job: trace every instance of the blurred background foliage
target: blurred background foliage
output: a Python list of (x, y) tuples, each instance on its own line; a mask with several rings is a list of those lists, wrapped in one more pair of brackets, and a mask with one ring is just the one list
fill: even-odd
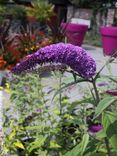
[(31, 4), (32, 4), (32, 7), (29, 7), (25, 10), (27, 10), (27, 14), (30, 16), (32, 16), (36, 18), (37, 20), (42, 21), (49, 20), (52, 15), (53, 17), (54, 11), (54, 5), (50, 4), (47, 4), (49, 3), (45, 0), (44, 1), (40, 0), (33, 0)]

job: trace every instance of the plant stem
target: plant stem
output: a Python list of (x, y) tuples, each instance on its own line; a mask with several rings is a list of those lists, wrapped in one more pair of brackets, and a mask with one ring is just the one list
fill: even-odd
[(92, 83), (94, 88), (96, 101), (96, 106), (98, 104), (100, 100), (98, 91), (96, 86), (96, 82), (95, 79), (92, 79)]
[[(59, 96), (59, 100), (60, 110), (60, 115), (62, 115), (62, 101), (61, 103), (62, 99), (62, 96), (61, 91), (60, 91)], [(60, 89), (61, 90), (62, 77), (62, 74), (60, 74), (59, 83), (59, 91)]]
[[(98, 104), (100, 100), (98, 91), (96, 85), (96, 79), (92, 79), (92, 83), (94, 88), (96, 100), (96, 106)], [(107, 138), (103, 139), (105, 140), (106, 149), (107, 149), (108, 156), (112, 156), (111, 153), (108, 140)]]
[[(38, 94), (39, 94), (39, 97), (41, 95), (41, 98), (42, 98), (42, 103), (47, 111), (48, 119), (50, 119), (50, 123), (52, 127), (52, 124), (51, 124), (51, 116), (48, 109), (48, 106), (46, 105), (46, 101), (45, 101), (44, 93), (42, 89), (42, 79), (40, 78), (40, 74), (38, 73), (39, 83), (40, 83), (40, 87), (38, 88)], [(42, 118), (42, 122), (44, 120), (45, 123), (45, 126), (47, 124), (47, 121)], [(44, 117), (41, 115), (41, 117)], [(42, 113), (41, 113), (42, 114)]]
[(112, 156), (109, 145), (108, 139), (107, 138), (103, 139), (105, 140), (105, 143), (107, 151), (108, 156)]

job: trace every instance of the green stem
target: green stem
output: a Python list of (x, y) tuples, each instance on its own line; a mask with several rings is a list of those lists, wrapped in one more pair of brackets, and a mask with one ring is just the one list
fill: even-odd
[[(60, 91), (59, 95), (59, 99), (60, 111), (60, 115), (62, 115), (62, 96), (61, 91)], [(59, 85), (59, 90), (62, 90), (61, 89), (62, 77), (62, 74), (60, 74)]]
[[(92, 79), (92, 83), (94, 88), (96, 100), (96, 106), (98, 104), (100, 100), (98, 91), (96, 85), (96, 79)], [(105, 140), (106, 149), (107, 149), (108, 156), (112, 156), (111, 153), (108, 140), (107, 138), (103, 139)]]
[[(38, 88), (38, 94), (40, 92), (39, 96), (41, 94), (41, 97), (42, 97), (42, 102), (44, 106), (47, 111), (48, 118), (50, 119), (50, 123), (52, 127), (52, 124), (51, 123), (53, 123), (51, 122), (51, 116), (48, 109), (48, 106), (46, 105), (46, 102), (44, 97), (44, 94), (42, 89), (42, 81), (40, 77), (39, 73), (38, 74), (39, 76), (40, 87)], [(45, 126), (47, 124), (46, 120), (44, 122), (45, 122)], [(42, 120), (43, 120), (43, 117), (42, 117)], [(43, 116), (41, 115), (41, 116)], [(42, 114), (42, 113), (41, 114)]]
[(112, 156), (109, 145), (108, 139), (107, 138), (103, 139), (105, 140), (105, 143), (107, 151), (108, 156)]
[(100, 100), (98, 91), (96, 85), (96, 80), (94, 79), (92, 79), (92, 82), (95, 93), (96, 105), (98, 104)]

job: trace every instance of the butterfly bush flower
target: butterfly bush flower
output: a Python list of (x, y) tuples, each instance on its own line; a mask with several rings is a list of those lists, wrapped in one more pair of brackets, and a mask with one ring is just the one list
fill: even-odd
[(12, 69), (12, 72), (16, 74), (19, 74), (30, 69), (34, 69), (34, 68), (37, 64), (41, 65), (45, 63), (59, 63), (67, 65), (81, 76), (85, 78), (90, 78), (95, 75), (96, 69), (96, 64), (94, 60), (89, 56), (87, 55), (86, 51), (82, 48), (78, 46), (75, 46), (71, 44), (57, 43), (58, 44), (53, 44), (40, 49), (35, 53), (30, 55), (29, 55), (18, 64)]

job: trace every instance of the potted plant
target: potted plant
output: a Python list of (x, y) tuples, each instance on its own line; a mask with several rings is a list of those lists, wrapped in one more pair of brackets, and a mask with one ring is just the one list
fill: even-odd
[(113, 55), (117, 50), (117, 10), (115, 7), (115, 10), (113, 22), (112, 26), (102, 26), (100, 29), (101, 37), (102, 41), (102, 45), (104, 53), (104, 55)]
[(66, 36), (69, 43), (71, 43), (75, 45), (81, 46), (83, 42), (85, 35), (85, 34), (88, 29), (88, 25), (82, 24), (68, 23), (62, 23), (61, 25), (63, 29), (65, 32), (65, 36)]
[(104, 26), (100, 28), (102, 43), (102, 44), (104, 55), (112, 55), (116, 52), (114, 51), (117, 51), (117, 27), (115, 26)]
[(54, 11), (53, 13), (54, 9), (54, 6), (52, 4), (48, 4), (47, 1), (37, 0), (36, 2), (35, 0), (31, 3), (32, 7), (27, 7), (26, 11), (27, 10), (28, 19), (31, 18), (31, 19), (35, 19), (43, 23), (44, 22), (45, 22), (50, 19), (50, 17), (53, 15)]

